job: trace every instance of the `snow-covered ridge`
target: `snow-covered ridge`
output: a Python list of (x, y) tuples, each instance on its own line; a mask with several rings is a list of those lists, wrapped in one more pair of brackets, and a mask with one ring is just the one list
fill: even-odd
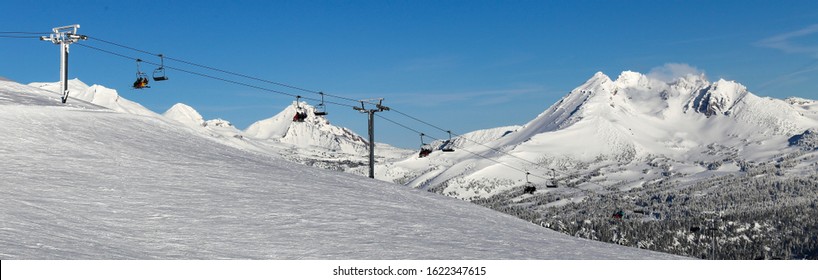
[[(90, 86), (75, 78), (68, 81), (69, 89), (69, 99), (74, 98), (105, 107), (118, 112), (147, 116), (156, 116), (157, 114), (137, 103), (121, 97), (115, 90), (99, 85), (94, 85)], [(39, 88), (55, 92), (59, 92), (60, 86), (58, 82), (53, 83), (29, 83), (30, 86)]]
[(195, 127), (198, 126), (204, 126), (205, 122), (204, 118), (193, 108), (185, 104), (181, 103), (178, 103), (174, 105), (163, 114), (163, 116), (170, 119), (186, 125)]

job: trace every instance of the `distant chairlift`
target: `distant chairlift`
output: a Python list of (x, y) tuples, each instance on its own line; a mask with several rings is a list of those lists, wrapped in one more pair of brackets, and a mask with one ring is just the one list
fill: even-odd
[(556, 173), (554, 169), (551, 169), (552, 173), (552, 176), (550, 180), (546, 182), (546, 188), (558, 188), (558, 183), (556, 179)]
[(149, 88), (148, 83), (148, 79), (146, 74), (140, 70), (140, 65), (141, 59), (137, 59), (136, 62), (137, 70), (136, 74), (137, 78), (135, 82), (133, 84), (133, 88), (136, 89), (140, 89)]
[(526, 172), (526, 183), (524, 186), (523, 193), (533, 194), (536, 190), (536, 186), (531, 182), (529, 181), (528, 177), (530, 174), (530, 172)]
[(326, 106), (324, 102), (324, 94), (323, 92), (319, 92), (319, 93), (321, 96), (321, 103), (317, 105), (314, 114), (317, 116), (321, 116), (328, 115), (328, 113), (326, 110)]
[(296, 112), (294, 116), (293, 117), (293, 121), (296, 122), (304, 122), (304, 121), (307, 117), (307, 113), (303, 111), (303, 110), (300, 106), (300, 100), (301, 96), (299, 95), (296, 100)]
[(449, 133), (449, 139), (441, 146), (443, 146), (441, 150), (444, 152), (454, 152), (452, 139), (451, 136), (451, 131), (447, 131), (448, 135)]
[(419, 158), (427, 157), (428, 155), (432, 153), (433, 149), (432, 148), (429, 144), (424, 143), (423, 137), (426, 135), (423, 133), (420, 134), (421, 141), (421, 145), (419, 154)]
[(163, 81), (168, 80), (168, 78), (165, 73), (164, 62), (163, 64), (164, 58), (165, 57), (161, 54), (157, 54), (160, 58), (160, 67), (159, 67), (153, 71), (153, 80), (156, 81)]

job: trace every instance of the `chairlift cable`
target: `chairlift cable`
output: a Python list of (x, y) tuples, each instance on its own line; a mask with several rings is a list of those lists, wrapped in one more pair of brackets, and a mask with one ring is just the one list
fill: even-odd
[[(484, 156), (461, 147), (458, 149), (480, 157), (494, 162), (520, 172), (526, 172), (528, 171), (513, 166), (507, 163), (498, 161), (498, 160)], [(406, 129), (417, 133), (427, 137), (431, 139), (439, 141), (442, 140), (425, 134), (419, 131), (400, 123), (385, 117), (381, 115), (375, 115), (387, 121), (397, 125)], [(546, 179), (546, 178), (535, 174), (531, 174), (532, 176), (537, 177), (542, 179)]]
[(13, 31), (0, 31), (0, 34), (42, 34), (44, 35), (51, 34), (54, 32), (31, 32)]
[(40, 38), (39, 36), (35, 36), (17, 35), (0, 35), (0, 38), (14, 38), (27, 39), (31, 39)]
[[(198, 72), (170, 66), (165, 66), (166, 69), (170, 69), (190, 74), (225, 82), (248, 87), (264, 91), (295, 97), (299, 95), (257, 86), (242, 82), (232, 80)], [(92, 46), (77, 42), (74, 44), (120, 57), (131, 60), (136, 60), (137, 58), (125, 55), (111, 51)], [(345, 104), (329, 101), (324, 101), (327, 103), (341, 106), (352, 107), (347, 104)], [(158, 63), (142, 60), (142, 62), (150, 65), (159, 66)], [(303, 97), (302, 98), (306, 100), (319, 101), (318, 99)]]
[[(184, 60), (172, 57), (164, 56), (164, 58), (170, 60), (206, 69), (223, 73), (236, 76), (258, 81), (272, 84), (309, 93), (320, 94), (320, 91), (311, 90), (287, 84), (273, 81), (231, 71)], [(88, 38), (102, 42), (135, 51), (155, 56), (160, 55), (154, 53), (117, 43), (95, 37), (88, 36)], [(346, 100), (356, 102), (360, 101), (355, 99), (341, 96), (323, 93), (327, 96)]]

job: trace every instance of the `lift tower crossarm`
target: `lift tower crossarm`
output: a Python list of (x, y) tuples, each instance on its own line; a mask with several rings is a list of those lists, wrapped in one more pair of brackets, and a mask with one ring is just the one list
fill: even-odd
[(60, 67), (60, 81), (62, 97), (61, 99), (62, 103), (66, 103), (69, 94), (68, 85), (68, 63), (69, 45), (80, 40), (87, 40), (87, 36), (77, 34), (77, 29), (81, 26), (78, 24), (68, 26), (56, 27), (52, 29), (54, 33), (47, 36), (41, 36), (39, 40), (48, 41), (60, 45), (61, 60)]

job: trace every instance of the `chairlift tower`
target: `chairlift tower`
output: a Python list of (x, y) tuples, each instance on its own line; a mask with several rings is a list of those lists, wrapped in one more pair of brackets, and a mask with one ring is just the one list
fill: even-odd
[(63, 95), (61, 99), (62, 103), (66, 103), (69, 94), (68, 85), (68, 63), (69, 45), (80, 40), (87, 40), (87, 36), (76, 34), (77, 30), (80, 26), (79, 24), (60, 27), (56, 27), (52, 29), (54, 33), (47, 36), (41, 36), (39, 40), (48, 41), (60, 45), (61, 60), (60, 69), (60, 78), (61, 92)]
[[(387, 111), (391, 108), (382, 105), (383, 98), (376, 99), (360, 100), (362, 106), (358, 107), (356, 106), (352, 108), (360, 112), (368, 114), (368, 123), (369, 145), (369, 177), (374, 179), (374, 144), (375, 146), (374, 137), (374, 114), (377, 112)], [(365, 103), (375, 104), (375, 108), (369, 109), (365, 108)], [(374, 101), (377, 100), (377, 104), (368, 101)]]

